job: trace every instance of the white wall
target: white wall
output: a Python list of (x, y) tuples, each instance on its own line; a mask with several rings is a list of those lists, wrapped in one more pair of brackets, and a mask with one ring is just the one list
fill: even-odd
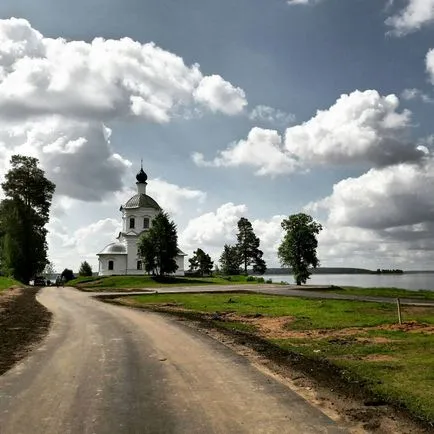
[[(127, 255), (123, 254), (124, 255), (99, 255), (99, 276), (116, 275), (122, 275), (126, 274), (127, 262)], [(110, 260), (114, 261), (114, 265), (113, 270), (109, 270), (108, 264)]]

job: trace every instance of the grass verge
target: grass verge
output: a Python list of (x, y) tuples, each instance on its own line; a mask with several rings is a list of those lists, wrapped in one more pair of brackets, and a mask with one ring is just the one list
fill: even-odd
[(263, 278), (257, 278), (250, 276), (205, 277), (169, 277), (161, 278), (149, 276), (98, 276), (94, 277), (80, 277), (68, 282), (68, 286), (74, 286), (82, 290), (89, 291), (94, 291), (118, 289), (133, 289), (156, 288), (172, 286), (194, 286), (217, 285), (226, 285), (249, 284), (264, 283)]
[(21, 283), (11, 278), (0, 276), (0, 294), (3, 290), (4, 291), (13, 287), (21, 287), (25, 286)]
[(381, 297), (400, 298), (408, 298), (417, 299), (434, 300), (434, 291), (422, 290), (414, 291), (396, 288), (389, 288), (375, 287), (371, 288), (349, 287), (337, 288), (339, 287), (332, 287), (326, 291), (329, 293), (336, 293), (344, 295), (371, 296)]
[(193, 315), (214, 325), (259, 338), (298, 360), (301, 356), (304, 363), (312, 372), (326, 367), (340, 381), (361, 387), (379, 400), (407, 410), (415, 417), (429, 423), (434, 423), (434, 309), (423, 307), (403, 307), (403, 315), (406, 323), (401, 326), (396, 324), (396, 314), (394, 305), (353, 301), (321, 300), (312, 300), (275, 296), (240, 294), (159, 294), (154, 295), (127, 297), (126, 303), (162, 311)]

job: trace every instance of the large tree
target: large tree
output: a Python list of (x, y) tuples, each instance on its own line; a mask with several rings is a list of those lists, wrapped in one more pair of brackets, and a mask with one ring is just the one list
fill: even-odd
[(178, 253), (177, 232), (176, 226), (174, 222), (170, 220), (168, 214), (164, 212), (160, 212), (154, 219), (152, 223), (152, 227), (140, 237), (138, 244), (139, 255), (142, 259), (145, 271), (150, 274), (161, 276), (175, 273), (178, 268), (176, 261), (176, 257)]
[(189, 267), (190, 271), (194, 272), (198, 272), (202, 277), (204, 274), (209, 275), (212, 273), (213, 266), (213, 262), (211, 259), (210, 255), (206, 254), (202, 249), (198, 248), (197, 250), (193, 252), (193, 256), (189, 260), (190, 265)]
[(266, 270), (266, 262), (262, 259), (263, 253), (259, 248), (260, 240), (255, 234), (251, 222), (247, 219), (243, 217), (238, 221), (237, 246), (236, 244), (244, 269), (244, 273), (247, 274), (248, 267), (253, 264), (253, 272), (260, 274), (264, 274)]
[(79, 276), (92, 276), (92, 268), (90, 264), (86, 261), (83, 261), (80, 266), (79, 272)]
[(225, 244), (224, 249), (220, 258), (221, 272), (225, 275), (236, 275), (240, 274), (240, 267), (242, 263), (242, 260), (239, 254), (239, 252), (236, 246), (232, 246)]
[(283, 266), (291, 267), (297, 285), (305, 283), (310, 276), (309, 267), (315, 268), (319, 266), (319, 261), (317, 257), (317, 247), (318, 245), (317, 236), (322, 229), (321, 225), (313, 220), (312, 216), (302, 213), (289, 216), (289, 218), (282, 221), (281, 225), (286, 233), (278, 249), (278, 256)]
[(38, 167), (38, 162), (36, 158), (18, 155), (14, 155), (11, 159), (11, 170), (5, 175), (5, 182), (1, 184), (6, 198), (0, 204), (0, 258), (2, 272), (9, 274), (26, 283), (32, 278), (43, 271), (48, 261), (47, 256), (47, 244), (46, 239), (47, 231), (45, 227), (49, 220), (49, 212), (54, 191), (56, 186), (45, 177), (44, 171)]

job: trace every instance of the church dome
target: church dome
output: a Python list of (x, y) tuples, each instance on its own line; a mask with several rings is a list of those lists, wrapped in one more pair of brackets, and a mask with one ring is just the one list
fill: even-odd
[(149, 196), (145, 194), (136, 194), (127, 201), (123, 208), (127, 209), (144, 207), (145, 208), (153, 208), (157, 210), (161, 210), (161, 208), (155, 200)]
[(126, 246), (123, 243), (115, 242), (106, 246), (99, 254), (127, 254), (127, 250)]
[(148, 179), (147, 175), (144, 171), (142, 167), (141, 170), (137, 173), (136, 178), (136, 179), (138, 183), (146, 183), (147, 179)]

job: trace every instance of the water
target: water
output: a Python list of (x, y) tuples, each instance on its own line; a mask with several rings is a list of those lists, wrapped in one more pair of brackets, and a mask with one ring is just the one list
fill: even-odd
[[(422, 289), (434, 291), (434, 273), (404, 274), (400, 275), (388, 275), (366, 274), (313, 274), (307, 283), (311, 285), (327, 285), (346, 286), (369, 287), (393, 287), (411, 290), (417, 290)], [(292, 275), (285, 275), (265, 275), (264, 279), (272, 279), (273, 282), (279, 282), (284, 281), (291, 284), (295, 283)]]

